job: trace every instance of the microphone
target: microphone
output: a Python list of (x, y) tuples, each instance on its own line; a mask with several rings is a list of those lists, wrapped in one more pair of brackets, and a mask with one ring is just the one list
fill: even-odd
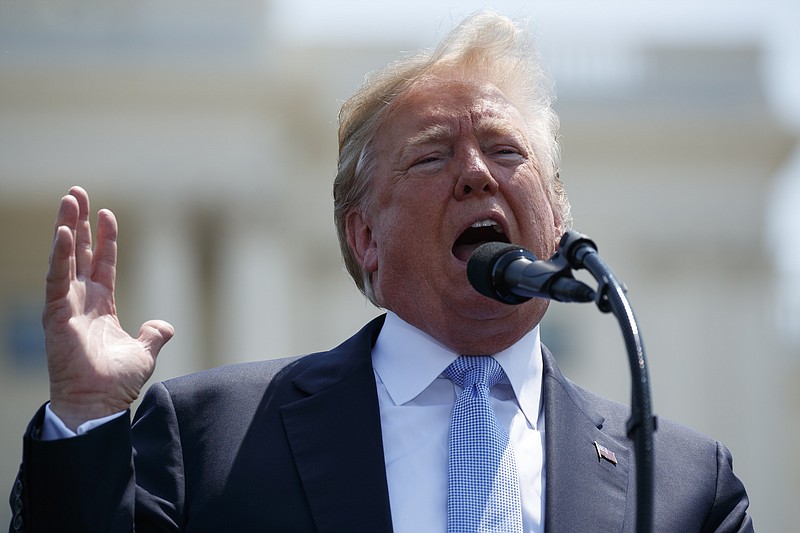
[(564, 254), (556, 252), (550, 260), (540, 260), (531, 252), (516, 245), (498, 242), (489, 242), (480, 246), (474, 251), (467, 264), (467, 276), (473, 287), (481, 294), (507, 304), (520, 304), (534, 297), (544, 298), (564, 302), (593, 302), (597, 294), (592, 288), (573, 278), (570, 265)]

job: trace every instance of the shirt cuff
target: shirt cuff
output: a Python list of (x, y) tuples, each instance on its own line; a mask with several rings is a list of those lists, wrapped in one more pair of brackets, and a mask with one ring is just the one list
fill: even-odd
[(40, 438), (44, 441), (48, 441), (76, 437), (117, 418), (128, 411), (122, 411), (103, 417), (85, 422), (78, 426), (77, 431), (73, 431), (65, 425), (63, 421), (52, 411), (49, 402), (45, 408), (44, 419)]

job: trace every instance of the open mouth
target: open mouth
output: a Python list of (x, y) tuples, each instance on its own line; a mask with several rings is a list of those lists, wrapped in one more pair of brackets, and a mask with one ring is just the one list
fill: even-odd
[(456, 240), (452, 248), (453, 255), (461, 261), (467, 262), (476, 248), (485, 243), (490, 242), (499, 242), (510, 243), (502, 228), (499, 224), (491, 220), (481, 220), (473, 224), (462, 233)]

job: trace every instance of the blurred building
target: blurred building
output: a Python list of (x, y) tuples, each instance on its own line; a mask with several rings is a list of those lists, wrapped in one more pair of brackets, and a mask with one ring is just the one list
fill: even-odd
[[(419, 1), (384, 3), (243, 0), (221, 3), (208, 0), (128, 2), (15, 0), (0, 4), (0, 222), (5, 229), (0, 270), (0, 475), (10, 486), (19, 463), (24, 425), (48, 394), (40, 321), (44, 278), (57, 200), (75, 183), (89, 189), (94, 206), (114, 209), (120, 224), (118, 304), (123, 325), (133, 333), (146, 318), (165, 318), (178, 332), (161, 354), (155, 380), (227, 363), (321, 350), (340, 342), (378, 312), (360, 296), (343, 270), (333, 229), (331, 187), (336, 161), (336, 115), (339, 105), (360, 84), (364, 74), (396, 57), (398, 51), (428, 47), (478, 3), (437, 10)], [(793, 27), (800, 11), (787, 0), (733, 8), (723, 2), (664, 4), (560, 2), (500, 2), (497, 9), (512, 15), (531, 15), (532, 29), (558, 86), (564, 150), (562, 175), (572, 200), (577, 229), (590, 235), (627, 287), (647, 345), (656, 414), (682, 421), (725, 442), (734, 451), (735, 468), (749, 488), (757, 528), (764, 531), (786, 531), (792, 523), (791, 505), (800, 497), (800, 462), (796, 456), (800, 333), (800, 263), (792, 246), (800, 229), (795, 202), (800, 202), (800, 82), (790, 66), (800, 64), (800, 42)], [(571, 378), (605, 395), (627, 402), (630, 378), (617, 323), (591, 306), (553, 304), (542, 333)], [(11, 516), (3, 506), (0, 521)]]

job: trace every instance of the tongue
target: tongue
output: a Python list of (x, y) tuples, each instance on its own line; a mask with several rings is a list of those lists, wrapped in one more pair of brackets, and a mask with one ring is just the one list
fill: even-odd
[(483, 241), (474, 243), (464, 244), (457, 243), (452, 247), (452, 252), (455, 257), (464, 262), (467, 262), (470, 258), (473, 252), (482, 244), (487, 241)]

